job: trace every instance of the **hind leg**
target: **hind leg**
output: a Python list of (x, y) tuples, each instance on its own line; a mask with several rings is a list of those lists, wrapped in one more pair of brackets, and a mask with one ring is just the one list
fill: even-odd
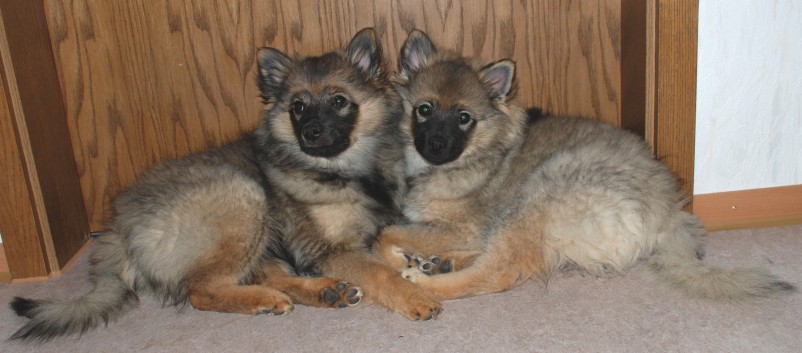
[(249, 314), (260, 314), (283, 315), (293, 309), (293, 303), (287, 295), (277, 290), (256, 285), (238, 285), (236, 277), (226, 276), (211, 276), (205, 280), (189, 285), (189, 300), (192, 305), (199, 310)]
[(295, 303), (318, 307), (344, 308), (355, 305), (361, 301), (363, 294), (361, 288), (341, 280), (325, 277), (304, 277), (291, 274), (284, 265), (277, 263), (262, 265), (263, 280), (259, 281), (261, 285), (276, 289), (288, 295)]
[(200, 310), (249, 314), (260, 314), (283, 315), (293, 309), (293, 304), (289, 296), (279, 290), (259, 285), (243, 285), (238, 281), (246, 275), (242, 255), (251, 252), (242, 248), (242, 243), (237, 241), (235, 237), (229, 237), (213, 255), (209, 256), (197, 266), (188, 279), (188, 292), (189, 302), (196, 308)]

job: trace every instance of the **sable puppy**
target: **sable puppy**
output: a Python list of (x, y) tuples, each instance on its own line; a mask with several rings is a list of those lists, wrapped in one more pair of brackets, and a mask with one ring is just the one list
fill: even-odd
[(545, 279), (559, 269), (574, 269), (596, 276), (617, 275), (643, 259), (658, 281), (693, 297), (736, 300), (767, 296), (794, 291), (795, 287), (759, 268), (723, 269), (706, 266), (701, 260), (704, 251), (700, 239), (706, 232), (696, 216), (682, 210), (684, 203), (677, 181), (664, 164), (655, 159), (645, 142), (633, 134), (595, 120), (540, 115), (536, 109), (527, 113), (513, 101), (514, 62), (505, 59), (488, 65), (438, 50), (423, 32), (412, 31), (400, 52), (400, 90), (406, 110), (402, 128), (407, 137), (405, 177), (410, 187), (402, 208), (410, 223), (385, 228), (373, 249), (396, 268), (406, 268), (403, 275), (440, 299), (458, 298), (508, 290), (533, 277)]
[(236, 313), (281, 315), (293, 310), (293, 303), (325, 307), (346, 307), (359, 303), (364, 293), (370, 300), (412, 319), (436, 318), (441, 306), (372, 256), (367, 248), (381, 228), (398, 217), (397, 195), (403, 191), (399, 182), (401, 164), (399, 127), (401, 101), (383, 73), (381, 47), (372, 28), (358, 32), (344, 50), (314, 57), (292, 59), (274, 48), (260, 49), (258, 56), (258, 85), (266, 105), (261, 125), (255, 132), (231, 144), (157, 166), (114, 200), (114, 215), (104, 233), (92, 244), (92, 291), (73, 299), (34, 300), (17, 298), (10, 305), (20, 315), (31, 319), (10, 338), (47, 340), (57, 336), (81, 333), (118, 317), (137, 306), (137, 293), (148, 292), (170, 304), (189, 303), (197, 309)]

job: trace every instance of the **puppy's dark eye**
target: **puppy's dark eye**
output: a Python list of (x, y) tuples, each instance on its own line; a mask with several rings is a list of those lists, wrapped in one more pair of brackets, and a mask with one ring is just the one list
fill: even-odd
[(348, 100), (344, 97), (340, 95), (338, 95), (333, 97), (331, 101), (331, 105), (337, 108), (341, 108), (345, 106), (348, 102)]
[(471, 122), (472, 118), (470, 114), (466, 112), (461, 112), (458, 120), (460, 124), (466, 124), (470, 122)]
[(421, 116), (426, 117), (430, 115), (432, 111), (432, 107), (431, 105), (427, 103), (422, 103), (418, 108), (418, 114)]
[(296, 101), (292, 103), (292, 109), (295, 114), (300, 114), (304, 112), (305, 110), (305, 105), (303, 102), (299, 101)]

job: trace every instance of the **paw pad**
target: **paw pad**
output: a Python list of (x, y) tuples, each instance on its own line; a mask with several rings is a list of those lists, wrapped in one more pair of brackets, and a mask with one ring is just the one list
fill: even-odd
[(416, 268), (421, 272), (427, 275), (431, 275), (451, 272), (453, 269), (453, 263), (451, 259), (442, 260), (439, 256), (434, 256), (427, 258), (417, 254), (403, 254), (407, 260), (407, 268)]
[(341, 282), (332, 287), (324, 288), (322, 294), (322, 298), (326, 305), (337, 308), (344, 308), (358, 304), (361, 300), (363, 296), (362, 291), (359, 287), (351, 287), (347, 282)]

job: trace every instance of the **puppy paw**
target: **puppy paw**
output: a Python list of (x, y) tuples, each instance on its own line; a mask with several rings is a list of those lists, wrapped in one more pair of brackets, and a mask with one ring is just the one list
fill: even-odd
[(352, 286), (348, 283), (344, 282), (340, 282), (332, 287), (324, 288), (321, 295), (323, 300), (329, 307), (336, 308), (344, 308), (356, 305), (360, 302), (363, 296), (362, 290), (360, 287)]
[(436, 319), (442, 311), (442, 308), (440, 304), (434, 302), (424, 305), (413, 310), (411, 315), (408, 315), (409, 318), (415, 321), (426, 321)]
[(290, 312), (294, 309), (294, 305), (289, 301), (280, 301), (273, 303), (267, 304), (255, 309), (254, 314), (257, 315), (280, 316), (284, 316)]
[(415, 283), (420, 277), (423, 277), (428, 276), (426, 273), (422, 272), (419, 268), (415, 267), (411, 267), (401, 271), (400, 273), (401, 277), (407, 280), (407, 281)]
[(407, 268), (416, 268), (425, 274), (432, 275), (451, 272), (453, 269), (453, 263), (451, 259), (442, 259), (438, 256), (424, 257), (418, 254), (403, 254), (407, 259)]
[(436, 319), (443, 310), (441, 304), (429, 298), (421, 292), (417, 292), (416, 294), (409, 297), (406, 306), (403, 311), (403, 313), (408, 319), (416, 321), (424, 321)]

